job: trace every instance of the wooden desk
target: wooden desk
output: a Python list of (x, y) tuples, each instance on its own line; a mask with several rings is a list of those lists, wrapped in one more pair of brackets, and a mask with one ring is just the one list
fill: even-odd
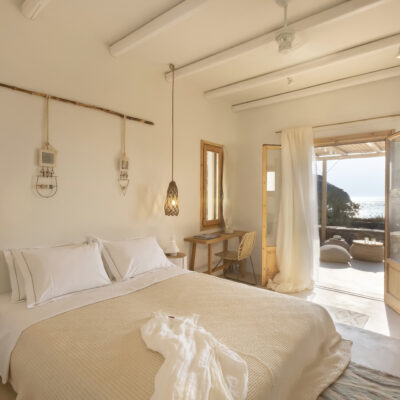
[(228, 249), (228, 240), (234, 238), (239, 238), (240, 243), (241, 238), (247, 231), (234, 231), (233, 233), (229, 234), (221, 232), (217, 232), (220, 236), (216, 238), (206, 240), (193, 237), (188, 237), (184, 239), (184, 241), (191, 242), (192, 246), (189, 268), (190, 270), (194, 270), (196, 251), (197, 244), (204, 244), (208, 246), (208, 269), (207, 273), (210, 274), (224, 268), (223, 265), (219, 267), (213, 269), (212, 264), (212, 245), (216, 243), (224, 242), (224, 251)]

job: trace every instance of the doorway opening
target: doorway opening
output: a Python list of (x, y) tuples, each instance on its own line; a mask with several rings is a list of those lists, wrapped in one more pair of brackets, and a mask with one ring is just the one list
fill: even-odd
[(367, 136), (352, 143), (337, 138), (335, 143), (323, 143), (315, 148), (316, 159), (320, 236), (320, 264), (317, 278), (318, 286), (334, 290), (356, 294), (360, 296), (383, 300), (385, 283), (384, 271), (385, 221), (386, 141)]

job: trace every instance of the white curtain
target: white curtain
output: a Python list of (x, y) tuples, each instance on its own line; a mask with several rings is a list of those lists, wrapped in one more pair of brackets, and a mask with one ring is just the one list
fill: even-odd
[(319, 244), (317, 220), (317, 209), (316, 176), (314, 172), (314, 159), (313, 136), (312, 128), (308, 127), (285, 129), (281, 134), (282, 154), (282, 181), (281, 202), (278, 222), (277, 243), (277, 257), (279, 273), (268, 284), (268, 288), (284, 293), (301, 291), (313, 288), (313, 281), (318, 267), (319, 257)]

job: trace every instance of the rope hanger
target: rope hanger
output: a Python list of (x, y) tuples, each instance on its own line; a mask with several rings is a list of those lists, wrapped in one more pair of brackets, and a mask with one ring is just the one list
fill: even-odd
[(126, 157), (126, 115), (124, 115), (123, 118), (123, 123), (121, 143), (121, 153), (123, 157)]
[(48, 95), (46, 98), (46, 109), (45, 114), (46, 112), (45, 125), (45, 142), (44, 144), (46, 149), (49, 149), (50, 145), (49, 140), (49, 106), (50, 98)]

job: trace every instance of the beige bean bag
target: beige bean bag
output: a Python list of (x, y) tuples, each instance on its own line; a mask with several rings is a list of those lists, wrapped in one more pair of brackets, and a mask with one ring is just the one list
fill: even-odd
[(324, 242), (324, 245), (337, 245), (342, 247), (349, 251), (350, 247), (350, 246), (346, 241), (345, 239), (332, 237)]
[(320, 248), (320, 260), (325, 262), (338, 263), (347, 263), (351, 260), (351, 256), (349, 252), (344, 248), (341, 246), (335, 245), (329, 244), (331, 245), (325, 245)]

